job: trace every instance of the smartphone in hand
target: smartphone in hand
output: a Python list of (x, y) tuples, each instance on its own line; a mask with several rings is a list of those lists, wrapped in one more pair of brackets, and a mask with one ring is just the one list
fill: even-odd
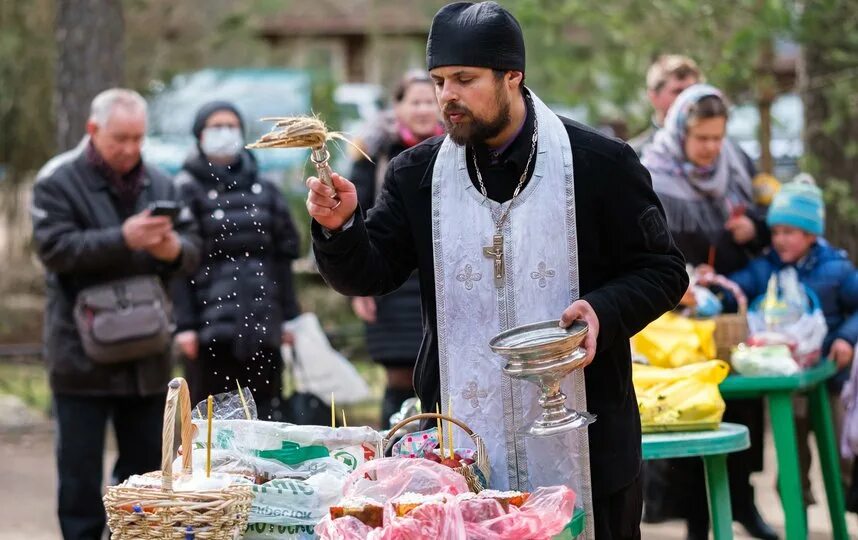
[(174, 201), (166, 200), (161, 200), (159, 201), (155, 201), (149, 204), (148, 208), (152, 216), (168, 216), (174, 222), (182, 210), (180, 204)]

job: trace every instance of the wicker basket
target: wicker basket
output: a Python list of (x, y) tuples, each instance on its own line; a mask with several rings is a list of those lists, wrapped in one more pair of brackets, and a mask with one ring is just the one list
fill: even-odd
[(451, 417), (434, 413), (423, 413), (406, 418), (392, 427), (383, 441), (384, 454), (386, 455), (396, 432), (412, 422), (423, 420), (432, 420), (439, 419), (451, 422), (461, 428), (471, 438), (475, 445), (474, 463), (453, 469), (464, 476), (471, 491), (478, 493), (489, 486), (490, 476), (490, 466), (486, 449), (481, 437), (472, 431), (464, 422)]
[(228, 487), (224, 489), (181, 492), (174, 492), (172, 470), (176, 409), (180, 408), (182, 446), (185, 450), (183, 454), (183, 474), (190, 474), (192, 469), (192, 443), (194, 428), (192, 423), (189, 391), (184, 379), (176, 378), (169, 383), (164, 416), (161, 471), (146, 474), (161, 482), (161, 489), (126, 486), (127, 482), (116, 486), (109, 486), (103, 499), (113, 540), (132, 540), (141, 539), (164, 540), (185, 540), (187, 532), (193, 530), (195, 540), (233, 540), (241, 537), (245, 530), (252, 497), (250, 487), (245, 485)]
[(719, 315), (714, 318), (715, 324), (714, 338), (716, 349), (716, 357), (729, 363), (733, 348), (746, 341), (749, 335), (749, 330), (747, 316), (747, 308), (746, 303), (740, 301), (738, 313), (732, 314), (725, 314)]

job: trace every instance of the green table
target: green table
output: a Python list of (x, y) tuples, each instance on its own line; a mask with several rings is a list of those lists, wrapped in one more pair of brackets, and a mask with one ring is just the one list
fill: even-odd
[(580, 508), (576, 508), (572, 520), (561, 533), (553, 537), (553, 540), (571, 540), (576, 538), (583, 533), (585, 522), (585, 514), (584, 510)]
[[(745, 426), (723, 422), (718, 430), (708, 431), (643, 434), (642, 439), (642, 452), (644, 460), (680, 457), (701, 457), (704, 462), (707, 490), (715, 540), (732, 539), (732, 515), (726, 464), (726, 454), (746, 449), (750, 446), (748, 430)], [(559, 535), (555, 536), (553, 540), (570, 540), (576, 538), (584, 531), (585, 515), (582, 509), (576, 509), (573, 519)]]
[(747, 449), (750, 445), (748, 428), (740, 424), (722, 423), (718, 430), (691, 432), (661, 433), (643, 434), (642, 439), (642, 453), (645, 460), (699, 456), (703, 459), (710, 516), (715, 540), (732, 539), (732, 513), (726, 462), (727, 454)]
[(809, 399), (810, 419), (815, 435), (825, 487), (834, 540), (846, 540), (848, 536), (845, 518), (845, 502), (840, 476), (840, 468), (829, 402), (825, 382), (837, 372), (833, 362), (825, 361), (812, 368), (790, 376), (763, 376), (749, 377), (731, 374), (720, 385), (721, 394), (726, 399), (764, 397), (768, 400), (775, 445), (777, 451), (779, 488), (785, 516), (787, 540), (798, 539), (804, 540), (807, 536), (807, 517), (803, 502), (792, 398), (795, 393), (806, 393)]

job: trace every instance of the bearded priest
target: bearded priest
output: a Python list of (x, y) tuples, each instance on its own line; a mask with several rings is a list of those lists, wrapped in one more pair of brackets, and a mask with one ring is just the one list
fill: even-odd
[[(639, 416), (631, 376), (630, 337), (677, 304), (689, 286), (683, 256), (674, 244), (648, 173), (629, 146), (576, 122), (556, 116), (525, 84), (525, 48), (521, 27), (512, 14), (494, 2), (448, 4), (434, 16), (427, 44), (427, 63), (447, 131), (400, 154), (390, 163), (380, 196), (364, 220), (352, 182), (334, 173), (332, 189), (313, 176), (307, 180), (314, 252), (321, 274), (336, 291), (353, 296), (383, 295), (401, 286), (415, 269), (419, 269), (424, 333), (413, 379), (425, 412), (452, 402), (455, 414), (484, 438), (490, 459), (493, 489), (526, 489), (562, 483), (573, 487), (587, 512), (587, 537), (600, 539), (639, 538), (641, 510), (641, 437)], [(572, 408), (597, 415), (593, 425), (552, 437), (529, 437), (521, 430), (539, 413), (536, 385), (504, 376), (502, 359), (490, 350), (488, 342), (495, 334), (520, 325), (557, 318), (564, 327), (582, 319), (590, 328), (585, 342), (587, 367), (568, 376), (564, 388)]]

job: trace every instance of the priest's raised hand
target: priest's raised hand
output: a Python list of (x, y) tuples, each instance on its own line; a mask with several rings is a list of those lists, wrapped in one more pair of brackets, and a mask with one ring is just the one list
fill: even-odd
[(311, 217), (317, 221), (322, 227), (331, 231), (336, 231), (340, 229), (351, 219), (357, 208), (357, 195), (355, 185), (337, 173), (332, 174), (333, 188), (325, 185), (316, 177), (308, 177), (306, 184), (309, 189), (306, 204), (307, 209)]

